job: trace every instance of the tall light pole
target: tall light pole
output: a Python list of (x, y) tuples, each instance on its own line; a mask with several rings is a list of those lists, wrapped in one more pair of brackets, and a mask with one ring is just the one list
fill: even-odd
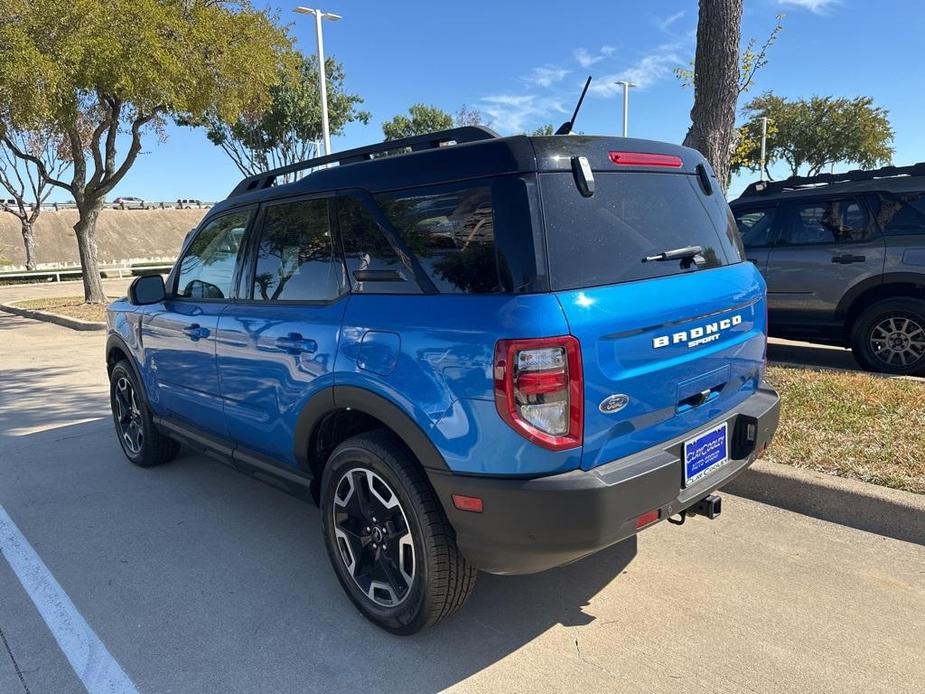
[(628, 136), (628, 114), (629, 92), (629, 88), (639, 86), (636, 84), (623, 79), (615, 83), (623, 86), (623, 130), (622, 134), (624, 138)]
[(306, 7), (300, 6), (294, 10), (300, 14), (312, 14), (315, 18), (320, 93), (324, 150), (325, 155), (331, 154), (331, 148), (327, 98), (326, 77), (323, 40), (322, 21), (326, 19), (333, 21), (339, 21), (342, 17), (336, 14)]
[(764, 182), (765, 178), (766, 144), (768, 117), (760, 117), (761, 123), (761, 135), (760, 158), (760, 181)]

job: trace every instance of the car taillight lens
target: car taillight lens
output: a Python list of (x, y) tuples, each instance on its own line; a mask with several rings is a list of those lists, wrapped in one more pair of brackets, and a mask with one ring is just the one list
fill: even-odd
[(498, 341), (496, 346), (494, 368), (496, 406), (501, 417), (513, 428), (532, 442), (551, 450), (562, 450), (582, 445), (583, 407), (583, 388), (579, 340), (571, 336), (562, 337)]

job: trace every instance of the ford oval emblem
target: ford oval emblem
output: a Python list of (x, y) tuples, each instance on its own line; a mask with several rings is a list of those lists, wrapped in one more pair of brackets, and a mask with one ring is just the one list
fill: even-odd
[(629, 403), (629, 396), (622, 394), (615, 394), (607, 397), (599, 403), (599, 411), (605, 414), (611, 414), (621, 410)]

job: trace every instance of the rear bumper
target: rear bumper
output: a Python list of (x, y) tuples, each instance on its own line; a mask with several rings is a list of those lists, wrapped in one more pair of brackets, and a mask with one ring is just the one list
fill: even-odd
[[(577, 470), (562, 474), (530, 479), (511, 479), (460, 475), (428, 470), (429, 477), (457, 534), (457, 543), (468, 560), (485, 572), (503, 574), (532, 573), (562, 565), (619, 542), (636, 533), (636, 519), (642, 514), (659, 508), (661, 520), (682, 511), (725, 484), (749, 466), (770, 442), (778, 425), (780, 401), (776, 391), (764, 383), (757, 392), (735, 408), (702, 428), (728, 422), (730, 434), (750, 423), (756, 425), (754, 441), (732, 446), (730, 461), (689, 488), (682, 488), (683, 472), (681, 457), (683, 442), (690, 434), (588, 471)], [(484, 507), (483, 513), (459, 512), (452, 503), (453, 493), (482, 498)]]

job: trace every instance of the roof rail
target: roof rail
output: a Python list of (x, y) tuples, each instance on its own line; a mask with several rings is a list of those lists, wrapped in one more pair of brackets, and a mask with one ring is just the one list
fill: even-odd
[(829, 173), (803, 177), (795, 176), (779, 181), (761, 181), (750, 183), (742, 193), (742, 197), (758, 195), (819, 185), (870, 180), (903, 175), (914, 176), (925, 176), (925, 161), (907, 166), (888, 166), (871, 170), (853, 170), (842, 173)]
[(433, 149), (451, 144), (459, 144), (497, 138), (498, 134), (484, 126), (465, 126), (406, 138), (384, 141), (380, 143), (344, 151), (307, 160), (257, 174), (243, 179), (228, 196), (230, 198), (250, 192), (267, 188), (273, 185), (277, 177), (288, 174), (333, 163), (340, 165), (356, 163), (371, 160), (375, 154), (410, 148), (413, 152)]

